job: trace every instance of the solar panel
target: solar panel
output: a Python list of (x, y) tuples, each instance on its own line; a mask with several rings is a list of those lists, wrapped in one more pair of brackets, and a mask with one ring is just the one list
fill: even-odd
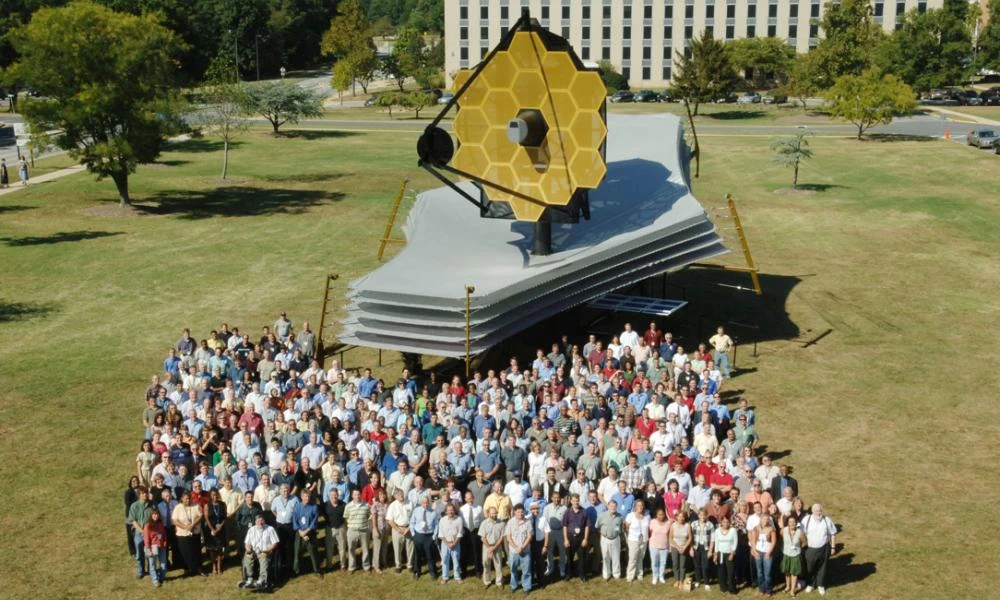
[(638, 296), (629, 296), (622, 294), (608, 294), (589, 303), (589, 307), (609, 310), (661, 316), (669, 316), (686, 305), (686, 301), (680, 300), (651, 298)]

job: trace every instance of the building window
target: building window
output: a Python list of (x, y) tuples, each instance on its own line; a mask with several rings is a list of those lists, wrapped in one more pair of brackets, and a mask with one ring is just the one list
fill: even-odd
[(602, 28), (602, 39), (606, 40), (610, 40), (611, 38), (611, 28), (606, 26)]
[(602, 60), (610, 60), (611, 55), (610, 52), (610, 47), (604, 46), (606, 47), (602, 47)]
[(665, 26), (663, 36), (665, 40), (670, 40), (672, 37), (672, 26)]
[(561, 12), (563, 21), (564, 20), (569, 20), (570, 18), (570, 6), (567, 5), (562, 7)]
[(896, 7), (896, 15), (898, 21), (902, 21), (905, 14), (905, 2), (897, 2)]
[(468, 19), (468, 7), (466, 6), (461, 6), (460, 9), (460, 19)]
[(818, 25), (816, 24), (810, 24), (809, 33), (809, 37), (812, 38), (817, 38), (818, 36)]
[(642, 48), (644, 49), (643, 50), (642, 55), (644, 60), (650, 60), (651, 58), (651, 47), (647, 46)]
[(647, 40), (651, 39), (651, 33), (652, 27), (650, 26), (644, 26), (643, 29), (643, 40)]
[(603, 6), (602, 14), (602, 18), (605, 19), (611, 19), (611, 7), (606, 5), (607, 6)]
[(704, 31), (706, 36), (710, 38), (714, 37), (714, 27), (709, 25), (710, 26), (705, 26)]
[(715, 6), (713, 5), (707, 5), (705, 9), (706, 13), (705, 15), (706, 19), (713, 19), (714, 17), (714, 12)]
[(569, 39), (570, 35), (570, 27), (566, 26), (564, 26), (563, 28), (562, 26), (561, 34), (563, 38), (568, 39)]
[(627, 80), (631, 79), (630, 78), (630, 68), (628, 67), (623, 67), (622, 72), (623, 77)]
[(642, 79), (647, 81), (651, 79), (651, 71), (650, 67), (643, 67), (642, 70)]
[(467, 61), (469, 57), (468, 47), (461, 47), (460, 50), (460, 60), (465, 61)]
[(769, 25), (768, 28), (767, 36), (770, 37), (775, 37), (776, 35), (776, 26), (774, 25)]
[(588, 21), (591, 17), (591, 7), (589, 6), (583, 6), (582, 9), (582, 18)]
[(466, 27), (460, 27), (460, 40), (467, 40), (468, 38), (468, 28)]
[(508, 31), (508, 27), (504, 26), (503, 25), (500, 29), (500, 37), (502, 38), (507, 35)]
[(651, 5), (648, 5), (644, 6), (644, 14), (643, 12), (644, 19), (652, 19), (652, 7)]
[(665, 80), (670, 80), (671, 78), (671, 67), (669, 66), (664, 66), (662, 70), (662, 78)]
[(755, 36), (755, 26), (753, 25), (749, 25), (747, 26), (747, 30), (746, 37), (749, 38), (754, 38)]
[(734, 19), (735, 17), (735, 5), (727, 5), (727, 9), (726, 16), (727, 19)]
[(590, 38), (590, 28), (589, 26), (586, 26), (582, 27), (581, 39), (585, 40), (589, 40)]
[(509, 7), (507, 6), (501, 6), (500, 11), (500, 15), (501, 19), (505, 19), (504, 20), (509, 18)]
[(485, 58), (489, 51), (489, 47), (485, 46), (482, 46), (480, 50), (480, 59), (481, 59)]
[(684, 40), (688, 40), (692, 39), (693, 35), (693, 27), (691, 26), (685, 26), (684, 31)]
[(726, 28), (726, 40), (730, 40), (734, 39), (735, 35), (735, 27), (732, 25), (727, 25)]
[(630, 60), (631, 56), (630, 47), (625, 45), (622, 49), (622, 56), (623, 60)]
[(884, 4), (880, 2), (874, 4), (874, 16), (880, 17), (884, 15)]
[(778, 7), (777, 4), (771, 4), (768, 8), (768, 17), (771, 18), (777, 18), (777, 11)]
[(623, 27), (622, 32), (622, 38), (626, 40), (627, 40), (631, 39), (632, 35), (631, 31), (631, 27)]
[(483, 26), (485, 27), (480, 27), (480, 39), (483, 40), (487, 40), (489, 37), (489, 32), (488, 27)]
[(541, 9), (541, 18), (547, 21), (550, 17), (550, 7), (548, 6), (543, 6)]
[(810, 11), (811, 18), (819, 18), (820, 14), (820, 4), (816, 3), (811, 5), (811, 13)]
[(670, 60), (672, 47), (668, 46), (663, 47), (663, 60), (666, 61)]
[(590, 58), (590, 47), (585, 45), (582, 49), (582, 59), (585, 60), (589, 60)]
[(797, 18), (798, 16), (798, 8), (799, 8), (797, 4), (792, 4), (789, 8), (789, 17), (792, 18)]
[(665, 8), (665, 19), (672, 19), (673, 17), (673, 6), (668, 4)]
[(685, 18), (688, 19), (693, 19), (694, 17), (694, 6), (692, 5), (686, 5), (685, 8)]
[(790, 25), (789, 27), (789, 31), (788, 36), (790, 39), (796, 39), (797, 37), (797, 25)]
[(747, 17), (750, 19), (756, 18), (756, 5), (749, 5), (747, 9), (748, 11)]
[(489, 7), (487, 6), (481, 6), (480, 9), (480, 19), (483, 20), (487, 20), (489, 17)]
[(919, 2), (917, 6), (919, 14), (920, 13), (925, 13), (927, 9), (927, 3), (925, 2)]
[(629, 5), (627, 5), (623, 7), (623, 18), (627, 20), (632, 18), (631, 17), (632, 7)]

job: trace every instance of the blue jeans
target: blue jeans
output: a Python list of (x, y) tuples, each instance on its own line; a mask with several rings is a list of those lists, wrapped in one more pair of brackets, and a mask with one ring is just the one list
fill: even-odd
[(715, 365), (725, 378), (730, 378), (729, 354), (716, 351), (714, 354)]
[(654, 579), (664, 581), (664, 575), (667, 565), (668, 557), (669, 553), (667, 548), (657, 549), (650, 546), (649, 550), (651, 557), (651, 566)]
[(530, 548), (526, 548), (521, 554), (515, 554), (512, 552), (509, 559), (509, 566), (511, 574), (511, 590), (516, 592), (518, 585), (518, 573), (520, 573), (521, 587), (525, 592), (529, 592), (531, 588), (531, 555)]
[(772, 558), (766, 558), (765, 553), (760, 553), (755, 560), (759, 590), (762, 593), (772, 593), (772, 588), (771, 576), (772, 570)]
[(449, 578), (449, 561), (452, 565), (451, 572), (455, 580), (461, 580), (460, 549), (462, 545), (458, 544), (453, 548), (449, 548), (446, 542), (441, 542), (440, 551), (442, 563), (442, 579), (446, 582)]
[(155, 555), (148, 556), (148, 568), (153, 583), (161, 582), (165, 580), (167, 571), (167, 549), (162, 546)]
[(136, 551), (134, 557), (136, 559), (137, 569), (137, 577), (143, 577), (146, 573), (146, 560), (144, 546), (144, 537), (142, 532), (137, 532), (133, 531), (133, 538)]

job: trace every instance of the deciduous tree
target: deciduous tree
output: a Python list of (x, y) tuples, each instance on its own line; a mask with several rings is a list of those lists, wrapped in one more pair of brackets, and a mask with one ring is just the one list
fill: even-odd
[(874, 23), (872, 6), (868, 0), (831, 0), (826, 3), (824, 15), (820, 24), (823, 34), (822, 40), (812, 52), (816, 53), (820, 70), (817, 81), (821, 88), (826, 89), (838, 78), (843, 75), (858, 75), (873, 66), (878, 48), (885, 37), (880, 25)]
[(676, 96), (681, 98), (693, 105), (693, 115), (697, 116), (700, 103), (713, 101), (731, 94), (739, 83), (740, 79), (729, 58), (724, 43), (715, 39), (704, 31), (700, 37), (692, 40), (690, 47), (690, 56), (678, 52), (675, 62), (677, 71), (674, 81), (673, 90)]
[(767, 86), (772, 82), (781, 83), (785, 81), (796, 54), (794, 48), (781, 39), (768, 37), (739, 39), (726, 43), (726, 48), (729, 53), (732, 64), (738, 71), (751, 71), (750, 82), (755, 89), (761, 89)]
[(247, 129), (248, 124), (245, 118), (248, 114), (249, 103), (246, 85), (239, 81), (234, 57), (226, 51), (215, 58), (208, 69), (202, 90), (207, 105), (197, 112), (195, 120), (207, 133), (219, 138), (223, 144), (223, 162), (221, 179), (226, 180), (228, 173), (230, 144), (232, 140)]
[(812, 152), (808, 147), (808, 141), (806, 138), (811, 134), (808, 132), (800, 132), (793, 136), (776, 139), (771, 142), (770, 147), (774, 155), (773, 160), (779, 164), (784, 166), (793, 168), (793, 189), (797, 188), (799, 168), (801, 161), (810, 159), (814, 156)]
[(285, 123), (298, 123), (301, 118), (316, 117), (322, 115), (322, 97), (315, 93), (291, 82), (285, 81), (263, 83), (249, 87), (247, 91), (248, 110), (253, 114), (261, 115), (270, 122), (273, 128), (273, 133), (277, 134), (281, 125)]
[(895, 116), (910, 114), (916, 106), (915, 96), (911, 87), (893, 75), (884, 75), (876, 69), (872, 68), (859, 75), (844, 75), (837, 79), (835, 83), (826, 93), (826, 99), (829, 104), (831, 116), (850, 122), (857, 127), (857, 137), (860, 141), (865, 131), (876, 125), (889, 124)]

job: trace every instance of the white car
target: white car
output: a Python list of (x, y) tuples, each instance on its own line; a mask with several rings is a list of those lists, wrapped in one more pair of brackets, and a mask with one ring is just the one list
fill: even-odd
[(747, 92), (738, 97), (737, 102), (739, 104), (752, 104), (761, 102), (761, 98), (759, 94), (755, 92)]
[(999, 139), (996, 130), (983, 128), (985, 129), (978, 129), (970, 130), (967, 136), (967, 144), (971, 146), (975, 146), (981, 149), (994, 147)]

